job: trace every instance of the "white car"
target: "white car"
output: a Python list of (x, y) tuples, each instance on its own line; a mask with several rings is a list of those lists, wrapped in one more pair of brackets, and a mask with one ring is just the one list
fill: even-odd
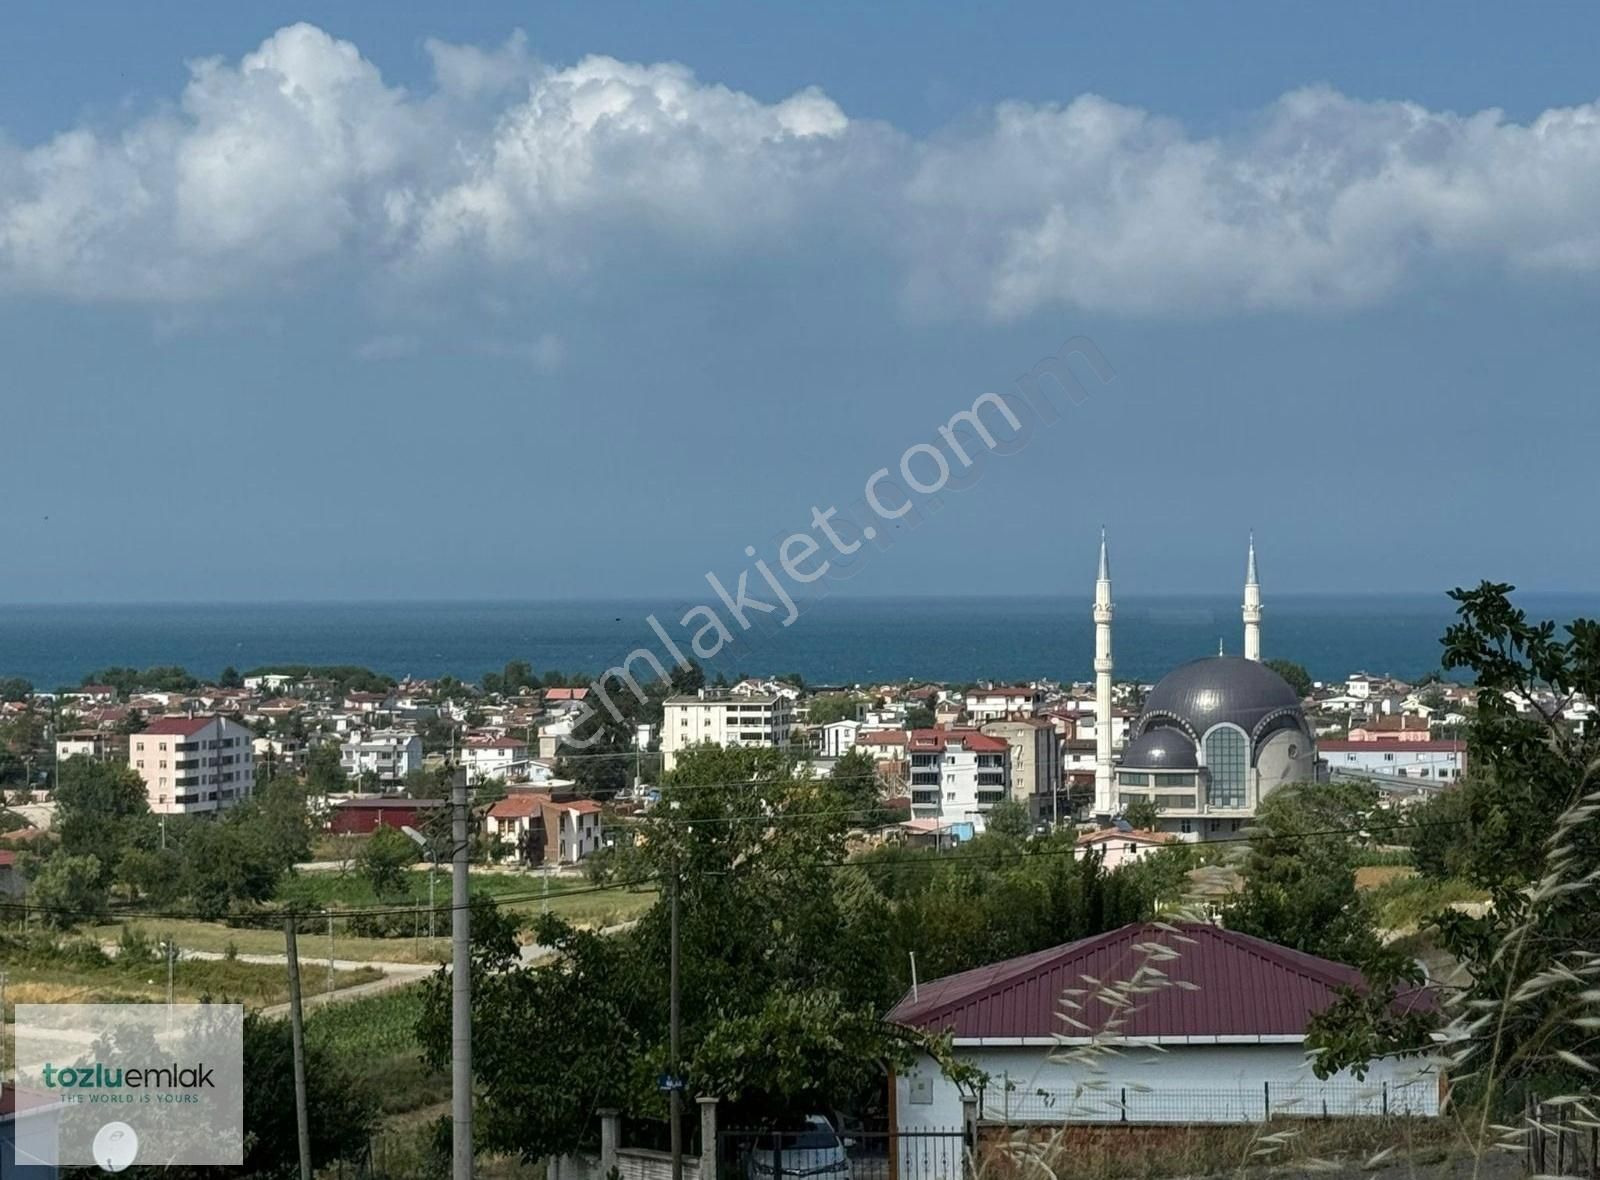
[(850, 1180), (851, 1170), (845, 1143), (826, 1118), (815, 1115), (806, 1118), (803, 1130), (772, 1135), (769, 1142), (760, 1142), (745, 1153), (744, 1174), (747, 1180), (786, 1180), (804, 1178), (811, 1180)]

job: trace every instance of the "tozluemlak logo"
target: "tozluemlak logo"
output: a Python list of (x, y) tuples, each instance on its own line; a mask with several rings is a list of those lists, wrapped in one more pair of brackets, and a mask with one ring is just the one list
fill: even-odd
[(215, 1088), (210, 1067), (202, 1063), (192, 1067), (181, 1067), (175, 1062), (169, 1067), (128, 1068), (112, 1067), (97, 1062), (87, 1066), (59, 1067), (51, 1063), (43, 1064), (42, 1075), (46, 1087), (54, 1089), (184, 1089)]

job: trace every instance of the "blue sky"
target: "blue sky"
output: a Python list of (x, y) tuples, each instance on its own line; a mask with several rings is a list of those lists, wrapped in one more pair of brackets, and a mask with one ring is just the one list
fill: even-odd
[[(1432, 590), (1489, 576), (1544, 590), (1593, 587), (1600, 555), (1587, 538), (1600, 340), (1600, 113), (1594, 9), (1359, 5), (854, 6), (698, 5), (47, 5), (12, 5), (0, 59), (0, 512), (0, 601), (629, 596), (693, 592), (827, 506), (859, 498), (863, 481), (987, 390), (1001, 390), (1072, 336), (1093, 339), (1117, 376), (1017, 454), (999, 459), (843, 589), (850, 593), (1087, 592), (1099, 524), (1111, 528), (1121, 593), (1228, 592), (1240, 579), (1245, 530), (1256, 529), (1267, 592)], [(170, 562), (161, 541), (179, 534), (190, 556)]]

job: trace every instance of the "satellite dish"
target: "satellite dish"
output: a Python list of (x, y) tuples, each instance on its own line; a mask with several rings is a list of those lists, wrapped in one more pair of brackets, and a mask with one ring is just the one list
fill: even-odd
[(1127, 833), (1135, 830), (1124, 817), (1117, 817), (1113, 823), (1117, 831)]

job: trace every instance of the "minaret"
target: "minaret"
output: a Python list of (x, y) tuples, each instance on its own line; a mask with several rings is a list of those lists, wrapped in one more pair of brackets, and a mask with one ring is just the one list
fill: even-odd
[(1250, 535), (1243, 607), (1244, 637), (1244, 658), (1260, 662), (1260, 634), (1261, 604), (1252, 531)]
[(1112, 696), (1112, 628), (1113, 608), (1106, 538), (1102, 529), (1093, 614), (1095, 629), (1096, 725), (1096, 767), (1094, 809), (1096, 815), (1108, 817), (1116, 812), (1112, 754), (1113, 737)]

